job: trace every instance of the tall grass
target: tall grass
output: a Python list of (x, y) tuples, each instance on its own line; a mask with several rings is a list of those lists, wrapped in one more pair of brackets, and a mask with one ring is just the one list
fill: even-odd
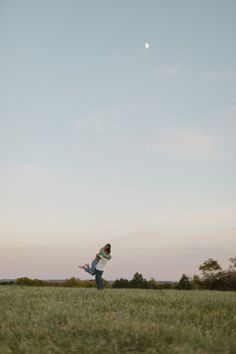
[(94, 289), (68, 288), (37, 288), (6, 286), (0, 288), (0, 354), (6, 354), (10, 353), (19, 354), (79, 353), (90, 354), (109, 353), (113, 354), (144, 353), (183, 353), (190, 354), (222, 353), (236, 354), (236, 293), (227, 292), (156, 290), (136, 290), (116, 289), (99, 292)]

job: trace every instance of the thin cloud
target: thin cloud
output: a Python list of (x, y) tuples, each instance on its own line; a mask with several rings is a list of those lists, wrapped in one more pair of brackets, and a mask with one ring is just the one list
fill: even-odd
[(92, 113), (84, 116), (78, 119), (74, 124), (74, 130), (76, 137), (81, 138), (93, 137), (102, 138), (106, 135), (107, 136), (112, 134), (117, 136), (118, 132), (124, 131), (125, 120), (122, 118), (124, 114), (124, 110), (121, 108), (117, 108), (114, 110), (109, 108), (105, 108), (107, 109), (96, 110)]
[(236, 70), (231, 69), (226, 69), (221, 71), (220, 71), (209, 74), (208, 77), (209, 79), (216, 80), (228, 81), (235, 80), (236, 78)]
[(9, 167), (10, 166), (14, 166), (12, 167), (17, 166), (18, 166), (18, 163), (16, 162), (11, 162), (11, 161), (7, 163)]
[(185, 230), (206, 230), (210, 229), (212, 230), (217, 228), (218, 230), (225, 227), (225, 225), (230, 225), (235, 224), (236, 220), (236, 211), (235, 206), (226, 206), (204, 209), (188, 211), (178, 213), (174, 213), (168, 216), (168, 218), (174, 226), (175, 225), (176, 229), (180, 228), (184, 225)]
[[(227, 205), (223, 206), (219, 205), (213, 207), (173, 212), (169, 211), (163, 212), (158, 212), (158, 220), (155, 224), (157, 229), (151, 231), (147, 229), (134, 232), (129, 232), (120, 237), (127, 242), (133, 242), (137, 244), (142, 241), (144, 244), (148, 244), (158, 242), (158, 245), (169, 243), (168, 237), (180, 240), (182, 237), (186, 242), (186, 234), (188, 239), (188, 237), (197, 233), (197, 239), (200, 234), (204, 234), (210, 230), (215, 234), (220, 232), (224, 235), (232, 236), (236, 234), (236, 205)], [(150, 219), (150, 223), (154, 223)]]
[(75, 128), (78, 134), (78, 135), (86, 133), (99, 134), (103, 133), (103, 132), (105, 128), (105, 116), (103, 111), (99, 111), (92, 114), (92, 115), (85, 118), (81, 118), (80, 120), (76, 122)]
[(157, 137), (155, 141), (150, 142), (150, 146), (159, 150), (166, 153), (187, 158), (196, 157), (208, 157), (217, 155), (219, 142), (216, 138), (212, 137), (204, 132), (196, 130), (174, 131), (172, 128), (168, 131), (164, 131), (160, 133)]
[(21, 169), (30, 170), (39, 168), (39, 166), (31, 164), (25, 163), (11, 162), (11, 161), (7, 163), (8, 166), (14, 168), (19, 168)]
[(229, 118), (234, 119), (235, 121), (236, 115), (236, 99), (233, 99), (232, 102), (231, 106), (230, 104), (226, 111), (226, 117)]
[(178, 73), (179, 69), (177, 65), (172, 65), (168, 66), (164, 66), (160, 69), (160, 73), (166, 76), (172, 77), (174, 76)]
[(185, 75), (187, 74), (186, 69), (186, 67), (190, 59), (191, 58), (186, 57), (181, 59), (176, 62), (168, 64), (164, 64), (158, 68), (157, 69), (157, 73), (167, 77), (174, 77), (178, 75), (180, 73)]

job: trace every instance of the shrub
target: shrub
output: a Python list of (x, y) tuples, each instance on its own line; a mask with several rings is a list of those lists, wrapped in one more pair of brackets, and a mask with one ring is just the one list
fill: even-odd
[(15, 284), (16, 282), (16, 285), (33, 286), (46, 286), (48, 285), (45, 281), (37, 279), (31, 279), (27, 277), (20, 277), (22, 278), (17, 278)]
[(190, 290), (192, 289), (192, 285), (187, 275), (185, 274), (183, 274), (180, 280), (178, 285), (178, 289), (186, 290)]

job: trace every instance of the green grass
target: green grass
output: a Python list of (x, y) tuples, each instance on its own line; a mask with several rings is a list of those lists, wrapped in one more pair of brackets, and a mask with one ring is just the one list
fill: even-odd
[(0, 354), (26, 354), (73, 353), (89, 354), (108, 353), (114, 354), (143, 353), (161, 353), (166, 354), (177, 353), (196, 354), (217, 353), (236, 353), (236, 293), (228, 292), (157, 290), (138, 290), (108, 289), (98, 293), (95, 289), (67, 288), (46, 288), (7, 286), (1, 286), (0, 291)]

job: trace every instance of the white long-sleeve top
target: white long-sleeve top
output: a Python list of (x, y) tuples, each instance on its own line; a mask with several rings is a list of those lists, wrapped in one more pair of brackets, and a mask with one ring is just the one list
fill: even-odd
[(103, 257), (103, 256), (100, 255), (100, 258), (96, 266), (96, 269), (100, 271), (103, 271), (108, 261), (108, 259)]

